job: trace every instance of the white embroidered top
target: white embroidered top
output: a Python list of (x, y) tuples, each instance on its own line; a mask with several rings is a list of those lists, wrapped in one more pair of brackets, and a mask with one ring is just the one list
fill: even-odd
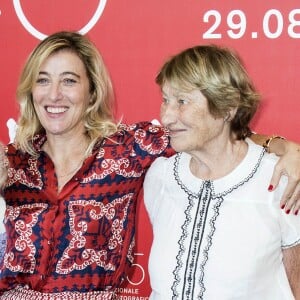
[(248, 154), (235, 170), (221, 179), (210, 181), (202, 181), (191, 173), (189, 167), (190, 156), (185, 153), (180, 153), (169, 158), (158, 158), (149, 169), (144, 185), (145, 203), (153, 228), (154, 238), (149, 261), (149, 268), (152, 291), (150, 299), (161, 300), (177, 299), (192, 300), (198, 299), (215, 300), (277, 300), (294, 299), (290, 288), (282, 261), (282, 249), (300, 244), (300, 218), (292, 214), (287, 214), (279, 208), (279, 204), (287, 179), (283, 178), (278, 188), (272, 192), (267, 191), (274, 166), (277, 160), (275, 156), (264, 153), (263, 148), (248, 141)]

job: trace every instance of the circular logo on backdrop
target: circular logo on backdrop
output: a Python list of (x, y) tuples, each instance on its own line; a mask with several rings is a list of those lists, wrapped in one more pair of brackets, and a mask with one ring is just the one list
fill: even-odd
[[(25, 15), (21, 5), (21, 0), (13, 0), (14, 9), (15, 9), (17, 16), (21, 23), (27, 31), (35, 37), (41, 40), (47, 37), (47, 34), (43, 33), (40, 31), (34, 26), (31, 23)], [(88, 21), (78, 32), (82, 34), (85, 34), (92, 29), (101, 16), (105, 7), (106, 3), (106, 0), (99, 0), (99, 2), (94, 13), (90, 19)]]

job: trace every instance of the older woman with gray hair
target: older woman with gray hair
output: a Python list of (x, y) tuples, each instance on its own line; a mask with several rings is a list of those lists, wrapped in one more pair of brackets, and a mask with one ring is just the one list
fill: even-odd
[(152, 291), (150, 299), (208, 299), (240, 299), (247, 300), (260, 299), (269, 300), (300, 299), (300, 218), (281, 209), (279, 204), (288, 180), (284, 175), (275, 191), (267, 191), (272, 171), (278, 159), (275, 155), (267, 153), (266, 149), (253, 143), (247, 137), (249, 133), (249, 124), (259, 104), (259, 97), (238, 55), (231, 50), (213, 45), (192, 47), (176, 55), (164, 64), (155, 80), (162, 90), (161, 122), (169, 131), (171, 145), (178, 153), (169, 158), (158, 158), (148, 170), (144, 184), (145, 203), (153, 228), (154, 238), (149, 261), (149, 268)]

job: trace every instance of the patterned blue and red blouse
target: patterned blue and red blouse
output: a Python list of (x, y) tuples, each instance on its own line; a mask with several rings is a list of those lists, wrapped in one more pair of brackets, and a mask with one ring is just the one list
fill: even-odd
[(7, 206), (4, 220), (7, 234), (7, 243), (0, 274), (0, 288), (2, 292), (23, 284), (33, 290), (46, 293), (55, 293), (69, 291), (84, 292), (113, 289), (121, 283), (133, 261), (133, 252), (135, 241), (135, 218), (138, 195), (141, 190), (146, 170), (158, 156), (170, 156), (174, 152), (169, 145), (168, 133), (162, 128), (147, 122), (143, 122), (130, 125), (122, 125), (119, 131), (110, 137), (99, 141), (95, 146), (92, 153), (84, 162), (81, 168), (63, 188), (60, 193), (57, 193), (57, 180), (53, 163), (49, 157), (41, 148), (46, 140), (46, 135), (37, 135), (33, 143), (40, 156), (36, 158), (20, 152), (13, 144), (8, 145), (7, 153), (9, 161), (8, 181), (3, 193)]

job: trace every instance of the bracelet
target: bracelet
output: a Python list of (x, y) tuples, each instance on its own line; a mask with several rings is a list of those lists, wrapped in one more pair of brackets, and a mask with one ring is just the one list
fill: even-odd
[(271, 142), (275, 139), (281, 139), (285, 140), (285, 138), (281, 136), (277, 135), (272, 135), (271, 137), (266, 140), (263, 144), (263, 146), (268, 154), (269, 152), (270, 154), (270, 146)]

